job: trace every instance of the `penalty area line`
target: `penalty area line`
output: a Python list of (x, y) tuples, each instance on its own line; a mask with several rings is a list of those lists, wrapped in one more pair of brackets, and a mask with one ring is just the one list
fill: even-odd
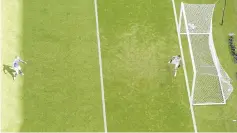
[(104, 124), (104, 132), (107, 133), (107, 127), (106, 112), (105, 103), (104, 88), (103, 74), (102, 65), (101, 47), (100, 38), (99, 28), (98, 13), (97, 0), (94, 0), (95, 15), (96, 21), (96, 33), (97, 37), (98, 53), (99, 60), (100, 74), (100, 79), (101, 87), (102, 103), (103, 114)]
[(177, 33), (179, 44), (181, 54), (182, 58), (183, 69), (184, 71), (185, 79), (186, 83), (186, 87), (188, 95), (190, 108), (192, 118), (194, 131), (196, 133), (198, 133), (197, 128), (195, 115), (192, 103), (191, 95), (189, 85), (188, 79), (186, 66), (185, 63), (182, 45), (181, 38), (179, 33), (180, 33), (179, 29), (179, 25), (176, 11), (175, 2), (174, 0), (170, 0), (172, 1), (172, 3), (174, 14), (175, 20)]
[[(0, 3), (0, 33), (1, 31), (0, 36), (0, 65), (2, 66), (3, 65), (2, 60), (2, 42), (3, 38), (2, 31), (3, 33), (2, 28), (2, 13), (3, 15), (2, 8), (2, 2), (4, 1), (1, 0)], [(2, 132), (2, 96), (1, 98), (2, 94), (2, 90), (3, 86), (2, 81), (2, 70), (0, 73), (0, 91), (1, 89), (0, 94), (0, 108), (1, 106), (0, 113), (0, 120), (1, 118), (0, 123), (0, 129)]]

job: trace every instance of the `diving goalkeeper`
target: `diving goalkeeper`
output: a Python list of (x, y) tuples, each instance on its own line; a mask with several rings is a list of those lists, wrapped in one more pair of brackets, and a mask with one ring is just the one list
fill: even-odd
[(12, 66), (15, 72), (13, 79), (15, 80), (16, 76), (20, 73), (21, 75), (25, 75), (24, 74), (22, 71), (19, 63), (21, 62), (26, 64), (26, 62), (21, 59), (19, 59), (21, 58), (17, 56), (14, 60), (13, 62), (13, 66)]
[(173, 56), (168, 63), (170, 64), (174, 64), (175, 66), (175, 71), (174, 69), (175, 73), (174, 71), (174, 76), (176, 76), (178, 68), (180, 67), (181, 61), (181, 56), (179, 55), (175, 55), (177, 56)]

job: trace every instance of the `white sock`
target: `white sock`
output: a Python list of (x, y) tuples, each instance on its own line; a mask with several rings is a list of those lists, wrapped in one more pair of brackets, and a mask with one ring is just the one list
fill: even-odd
[(174, 75), (176, 78), (177, 70), (178, 69), (175, 69), (175, 73)]

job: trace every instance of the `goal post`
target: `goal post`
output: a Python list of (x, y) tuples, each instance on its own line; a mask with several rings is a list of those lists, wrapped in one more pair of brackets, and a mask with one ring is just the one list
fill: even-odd
[(233, 90), (233, 86), (231, 84), (231, 80), (230, 78), (221, 65), (217, 56), (214, 44), (212, 32), (212, 20), (215, 4), (193, 4), (181, 3), (180, 14), (178, 24), (178, 34), (187, 36), (188, 45), (191, 58), (193, 74), (191, 86), (191, 97), (193, 105), (207, 105), (226, 104), (226, 102)]

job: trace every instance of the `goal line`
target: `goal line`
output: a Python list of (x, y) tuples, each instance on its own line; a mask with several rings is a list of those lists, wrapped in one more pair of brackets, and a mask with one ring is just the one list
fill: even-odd
[[(189, 35), (209, 35), (211, 33), (189, 33)], [(187, 33), (179, 33), (182, 35), (187, 35)]]
[(176, 28), (178, 39), (181, 55), (182, 59), (182, 63), (184, 74), (186, 86), (186, 88), (188, 95), (190, 109), (192, 120), (194, 131), (196, 133), (197, 133), (197, 127), (196, 120), (194, 112), (194, 109), (192, 103), (191, 94), (189, 86), (188, 76), (185, 62), (183, 48), (181, 39), (180, 30), (179, 31), (180, 26), (178, 22), (179, 22), (178, 19), (176, 11), (175, 3), (174, 0), (170, 0), (172, 1), (172, 5), (175, 19)]

